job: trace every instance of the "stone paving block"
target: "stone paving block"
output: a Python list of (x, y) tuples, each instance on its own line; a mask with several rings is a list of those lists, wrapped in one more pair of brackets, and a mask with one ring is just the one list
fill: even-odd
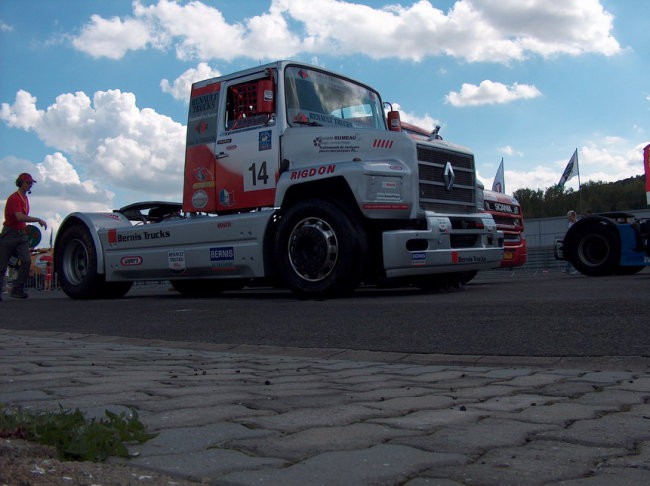
[(211, 447), (219, 446), (226, 442), (239, 439), (254, 439), (259, 440), (273, 433), (269, 431), (259, 430), (252, 430), (241, 425), (224, 422), (195, 427), (173, 428), (160, 430), (157, 436), (143, 444), (137, 444), (129, 447), (130, 452), (139, 452), (141, 456), (177, 454), (188, 453), (205, 450)]
[(351, 391), (347, 391), (344, 396), (349, 397), (351, 401), (360, 402), (382, 400), (404, 397), (414, 397), (426, 395), (431, 393), (431, 388), (427, 388), (418, 386), (407, 386), (402, 383), (387, 383), (385, 387), (359, 392)]
[(205, 450), (195, 452), (191, 454), (166, 454), (154, 456), (145, 456), (132, 459), (126, 464), (153, 469), (175, 475), (179, 475), (196, 480), (202, 480), (220, 476), (233, 471), (255, 469), (266, 467), (281, 467), (287, 465), (284, 461), (272, 458), (252, 457), (237, 451), (214, 448)]
[(428, 435), (417, 435), (410, 437), (393, 439), (389, 443), (405, 445), (429, 451), (459, 453), (471, 455), (479, 455), (492, 448), (522, 445), (526, 443), (528, 438), (537, 432), (558, 429), (559, 427), (554, 425), (529, 423), (499, 418), (486, 418), (475, 423), (459, 424), (448, 427), (444, 427)]
[(519, 376), (502, 381), (495, 382), (495, 385), (505, 385), (521, 387), (538, 387), (555, 383), (563, 379), (557, 375), (552, 373), (539, 372), (531, 374)]
[[(253, 410), (243, 406), (235, 404), (229, 404), (216, 407), (198, 408), (186, 408), (155, 413), (147, 413), (146, 423), (149, 428), (154, 430), (173, 427), (185, 427), (205, 425), (238, 419), (241, 421), (248, 417), (264, 415), (270, 412)], [(146, 411), (144, 407), (139, 408)]]
[(592, 383), (575, 380), (573, 381), (563, 381), (558, 383), (554, 383), (535, 389), (536, 393), (543, 395), (563, 397), (569, 397), (573, 398), (578, 397), (587, 393), (591, 393), (600, 389), (600, 385), (593, 382)]
[(428, 395), (413, 397), (398, 397), (390, 399), (361, 402), (360, 404), (369, 408), (388, 411), (402, 414), (412, 412), (419, 410), (434, 410), (452, 407), (456, 402), (450, 397), (439, 395), (430, 394)]
[(592, 419), (607, 411), (616, 411), (616, 407), (612, 407), (593, 405), (585, 405), (571, 401), (565, 402), (552, 402), (530, 407), (520, 411), (507, 413), (495, 413), (494, 416), (511, 419), (535, 423), (548, 424), (555, 424), (560, 426), (564, 426), (576, 420)]
[(225, 484), (274, 484), (288, 486), (318, 485), (323, 486), (340, 486), (345, 484), (376, 485), (400, 484), (421, 470), (431, 467), (448, 464), (464, 464), (465, 456), (453, 454), (439, 454), (421, 451), (402, 446), (378, 445), (368, 449), (325, 453), (283, 469), (265, 469), (229, 474), (219, 479)]
[(395, 437), (408, 437), (419, 432), (402, 429), (397, 429), (383, 425), (363, 423), (356, 423), (351, 425), (336, 427), (317, 427), (286, 435), (269, 435), (265, 437), (230, 441), (224, 444), (226, 448), (239, 450), (256, 456), (275, 457), (283, 458), (295, 462), (309, 458), (325, 452), (362, 449), (377, 445)]
[(537, 437), (552, 440), (560, 440), (600, 447), (624, 447), (631, 450), (636, 442), (646, 441), (650, 440), (650, 417), (645, 418), (629, 412), (617, 412), (595, 419), (577, 421), (562, 431), (553, 431), (540, 433)]
[(494, 397), (483, 402), (469, 404), (468, 408), (488, 411), (499, 411), (512, 412), (525, 409), (529, 407), (542, 405), (551, 401), (549, 397), (531, 394), (519, 394), (515, 395)]
[(635, 392), (639, 392), (646, 393), (650, 394), (650, 376), (646, 375), (642, 376), (637, 376), (633, 378), (624, 380), (612, 388)]
[(237, 420), (242, 424), (250, 426), (272, 429), (289, 433), (314, 427), (340, 426), (379, 417), (385, 416), (385, 413), (379, 411), (357, 405), (326, 407), (303, 409), (296, 409), (280, 414), (256, 417), (249, 417)]
[(491, 384), (484, 385), (479, 385), (472, 387), (454, 387), (444, 391), (448, 395), (457, 399), (462, 399), (476, 401), (483, 401), (494, 397), (507, 396), (516, 393), (519, 389), (511, 386)]
[[(26, 390), (22, 391), (0, 392), (0, 404), (8, 405), (19, 404), (23, 402), (28, 402), (42, 400), (46, 400), (51, 398), (48, 394), (42, 391), (38, 390)], [(4, 390), (4, 387), (1, 388)]]
[(432, 431), (444, 426), (461, 423), (475, 423), (486, 414), (477, 410), (473, 411), (459, 407), (454, 407), (453, 409), (417, 411), (406, 415), (395, 417), (371, 419), (367, 422), (383, 424), (395, 427), (421, 431)]
[[(610, 459), (607, 465), (615, 467), (636, 468), (645, 469), (648, 474), (650, 474), (650, 441), (642, 441), (636, 445), (635, 451), (626, 456)], [(650, 480), (649, 482), (646, 484), (650, 484)]]
[(583, 478), (592, 474), (607, 458), (625, 454), (625, 450), (620, 448), (593, 447), (554, 441), (534, 441), (518, 447), (509, 447), (492, 449), (472, 463), (462, 466), (450, 466), (434, 470), (431, 474), (442, 475), (467, 485), (496, 486), (532, 486), (554, 484), (562, 480)]
[(633, 406), (642, 402), (643, 398), (639, 393), (621, 389), (608, 388), (606, 389), (586, 393), (572, 400), (572, 402), (587, 405), (594, 405), (606, 407), (616, 407), (620, 408)]
[(647, 486), (650, 482), (650, 471), (641, 469), (625, 469), (613, 467), (601, 467), (591, 476), (583, 478), (561, 481), (554, 483), (554, 486), (615, 486), (619, 485), (624, 486)]
[(493, 369), (487, 372), (481, 373), (481, 376), (492, 379), (509, 379), (518, 377), (531, 375), (534, 371), (531, 369), (523, 367), (518, 367), (516, 368), (501, 368)]
[(449, 479), (429, 477), (420, 477), (406, 482), (403, 486), (466, 486), (460, 483)]
[(617, 384), (622, 381), (632, 379), (636, 374), (632, 372), (618, 371), (594, 371), (583, 374), (579, 377), (579, 381), (601, 384)]

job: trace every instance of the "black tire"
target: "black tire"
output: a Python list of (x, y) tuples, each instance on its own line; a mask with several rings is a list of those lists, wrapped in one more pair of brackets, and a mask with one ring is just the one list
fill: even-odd
[(224, 291), (233, 290), (239, 290), (245, 286), (244, 282), (240, 280), (225, 279), (223, 280), (197, 279), (192, 279), (188, 280), (170, 280), (171, 286), (178, 292), (187, 297), (212, 297), (219, 294)]
[(460, 283), (464, 285), (468, 283), (475, 278), (478, 273), (477, 269), (474, 271), (469, 271), (461, 272), (460, 281)]
[(365, 230), (343, 206), (331, 200), (312, 199), (300, 202), (288, 210), (280, 220), (274, 246), (276, 258), (283, 281), (294, 293), (304, 298), (313, 298), (328, 297), (349, 294), (358, 286), (362, 279), (366, 267), (367, 249), (367, 236)]
[(618, 267), (621, 249), (620, 239), (615, 227), (602, 221), (594, 220), (580, 224), (576, 223), (567, 234), (564, 241), (564, 251), (565, 257), (580, 273), (590, 276), (603, 276), (613, 274)]
[(640, 266), (618, 266), (615, 271), (615, 274), (620, 275), (633, 275), (639, 272), (645, 268), (646, 268), (645, 264)]
[(74, 299), (87, 299), (118, 298), (124, 296), (131, 288), (133, 282), (106, 282), (104, 275), (97, 272), (97, 250), (88, 229), (83, 224), (75, 224), (67, 228), (57, 243), (55, 268), (62, 290), (70, 297)]

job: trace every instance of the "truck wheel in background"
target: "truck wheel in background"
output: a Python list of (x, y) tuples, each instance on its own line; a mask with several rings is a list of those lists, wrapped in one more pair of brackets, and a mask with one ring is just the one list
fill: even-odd
[(275, 242), (275, 250), (281, 276), (290, 289), (302, 297), (320, 297), (348, 294), (358, 286), (364, 274), (367, 251), (367, 238), (365, 230), (348, 213), (344, 207), (331, 200), (312, 199), (303, 201), (290, 208), (282, 218), (279, 224)]
[(127, 293), (132, 286), (132, 282), (106, 282), (104, 275), (97, 273), (97, 250), (88, 229), (83, 224), (74, 224), (66, 230), (56, 244), (60, 249), (55, 260), (55, 267), (62, 290), (70, 297), (76, 299), (115, 298), (121, 297)]
[(616, 271), (620, 257), (620, 240), (616, 228), (595, 218), (593, 221), (586, 221), (582, 224), (576, 223), (569, 231), (564, 240), (564, 256), (580, 273), (590, 276), (598, 276), (611, 275)]

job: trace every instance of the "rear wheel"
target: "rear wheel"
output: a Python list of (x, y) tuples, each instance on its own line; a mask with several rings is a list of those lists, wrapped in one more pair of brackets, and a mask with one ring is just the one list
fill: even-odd
[(132, 282), (105, 282), (105, 275), (97, 273), (97, 250), (88, 229), (83, 224), (75, 224), (66, 230), (57, 243), (57, 257), (55, 261), (55, 268), (62, 289), (70, 298), (78, 299), (117, 298), (126, 294), (132, 286)]
[(616, 229), (597, 221), (578, 226), (577, 223), (571, 230), (565, 239), (564, 248), (565, 256), (579, 272), (591, 276), (597, 276), (610, 275), (616, 271), (620, 257), (620, 241)]
[(297, 294), (303, 297), (318, 297), (338, 295), (349, 293), (359, 285), (365, 269), (365, 261), (367, 254), (367, 239), (366, 232), (344, 208), (334, 201), (313, 199), (303, 201), (290, 208), (281, 219), (276, 236), (275, 249), (281, 275), (285, 283)]

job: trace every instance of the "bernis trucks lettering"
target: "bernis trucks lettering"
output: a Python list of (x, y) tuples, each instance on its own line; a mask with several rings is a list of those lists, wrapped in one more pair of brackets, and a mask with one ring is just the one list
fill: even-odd
[(442, 140), (415, 140), (402, 131), (398, 111), (385, 112), (379, 93), (365, 84), (320, 68), (290, 61), (280, 61), (193, 84), (188, 119), (182, 203), (153, 201), (132, 204), (109, 213), (76, 212), (65, 217), (55, 241), (55, 267), (64, 293), (75, 299), (120, 297), (128, 291), (134, 281), (169, 280), (176, 290), (188, 296), (209, 295), (246, 286), (267, 285), (288, 288), (302, 297), (326, 297), (349, 293), (361, 285), (402, 285), (430, 288), (462, 282), (463, 274), (498, 266), (503, 254), (503, 233), (498, 230), (491, 215), (480, 212), (473, 154), (469, 150)]

